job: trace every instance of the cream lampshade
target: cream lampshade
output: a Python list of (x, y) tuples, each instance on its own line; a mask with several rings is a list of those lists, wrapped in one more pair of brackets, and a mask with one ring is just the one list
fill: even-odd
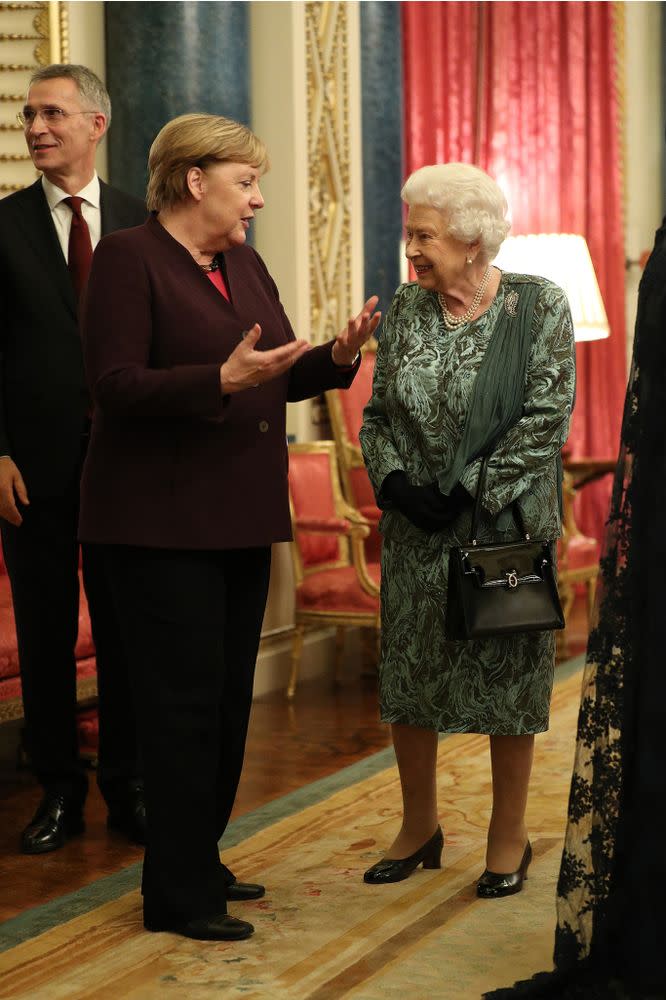
[(550, 279), (563, 288), (569, 300), (573, 319), (575, 338), (578, 342), (609, 338), (610, 331), (606, 313), (586, 241), (582, 235), (552, 233), (508, 237), (502, 245), (494, 263), (503, 270), (537, 275)]

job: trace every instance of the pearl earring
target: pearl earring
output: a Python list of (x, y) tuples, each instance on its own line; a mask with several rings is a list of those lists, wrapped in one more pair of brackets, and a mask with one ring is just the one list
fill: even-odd
[(468, 265), (471, 265), (473, 263), (473, 259), (471, 257), (467, 257), (466, 261)]

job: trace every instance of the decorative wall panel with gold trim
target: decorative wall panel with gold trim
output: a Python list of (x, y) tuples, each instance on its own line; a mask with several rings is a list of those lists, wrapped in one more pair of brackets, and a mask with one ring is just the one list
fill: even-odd
[(55, 62), (68, 61), (68, 37), (67, 4), (60, 2), (0, 2), (0, 197), (32, 183), (37, 175), (26, 149), (22, 128), (16, 120), (16, 113), (21, 109), (30, 77), (39, 68)]
[(319, 343), (335, 337), (352, 311), (351, 288), (350, 162), (351, 158), (349, 128), (349, 8), (345, 2), (306, 2), (305, 7), (308, 134), (309, 138), (308, 152), (311, 303), (311, 340)]

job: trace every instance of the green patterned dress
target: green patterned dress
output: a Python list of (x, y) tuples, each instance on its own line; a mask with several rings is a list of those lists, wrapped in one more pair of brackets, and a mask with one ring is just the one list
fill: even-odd
[[(461, 436), (472, 387), (495, 324), (509, 292), (520, 293), (527, 282), (540, 285), (532, 323), (532, 345), (527, 369), (523, 417), (502, 437), (490, 461), (482, 503), (483, 512), (480, 539), (517, 539), (518, 534), (507, 508), (516, 499), (531, 537), (556, 539), (560, 532), (557, 456), (567, 437), (575, 387), (575, 361), (573, 331), (567, 297), (558, 286), (542, 278), (503, 273), (497, 294), (489, 309), (479, 319), (452, 332), (445, 328), (436, 294), (411, 283), (399, 287), (384, 321), (377, 356), (372, 397), (364, 413), (361, 443), (366, 464), (376, 495), (389, 472), (403, 469), (413, 484), (431, 484), (452, 460)], [(382, 720), (441, 731), (510, 735), (535, 733), (547, 730), (554, 669), (554, 633), (528, 633), (476, 641), (450, 642), (444, 634), (449, 548), (468, 541), (472, 511), (465, 511), (448, 528), (431, 535), (418, 530), (397, 510), (384, 510), (380, 524), (382, 538), (380, 700)], [(467, 465), (459, 481), (475, 496), (479, 460)]]

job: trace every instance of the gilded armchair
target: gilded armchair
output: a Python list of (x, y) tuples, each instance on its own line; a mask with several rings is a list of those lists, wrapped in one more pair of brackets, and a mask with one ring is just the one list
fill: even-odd
[(346, 628), (353, 627), (371, 629), (378, 634), (380, 616), (379, 599), (379, 563), (367, 563), (364, 542), (370, 531), (367, 519), (344, 500), (340, 484), (335, 443), (330, 440), (290, 446), (289, 488), (294, 537), (291, 547), (295, 584), (295, 630), (292, 651), (292, 666), (287, 695), (293, 697), (297, 683), (305, 630), (312, 627), (333, 626), (336, 630), (336, 677), (340, 668)]

